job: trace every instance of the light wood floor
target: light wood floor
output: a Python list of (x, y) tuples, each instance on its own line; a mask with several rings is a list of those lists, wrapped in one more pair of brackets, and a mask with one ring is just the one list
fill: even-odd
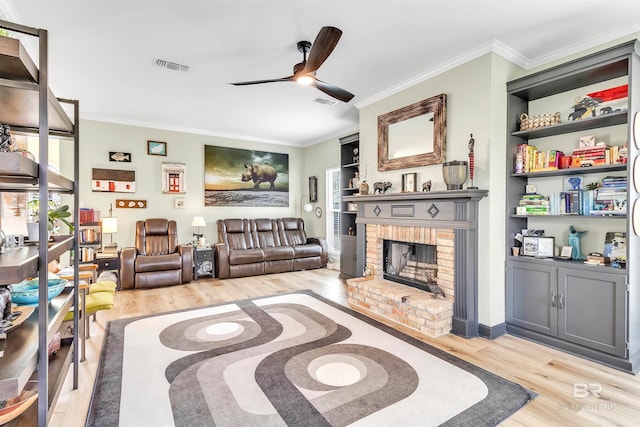
[[(405, 328), (406, 333), (537, 392), (539, 396), (505, 421), (504, 426), (607, 426), (640, 426), (640, 375), (634, 376), (518, 338), (507, 335), (492, 341), (482, 338), (466, 339), (451, 335), (435, 339), (422, 336)], [(51, 426), (78, 427), (84, 425), (99, 359), (106, 324), (109, 320), (212, 304), (303, 289), (309, 289), (336, 302), (346, 305), (346, 284), (339, 279), (337, 271), (325, 269), (227, 280), (203, 279), (185, 285), (155, 289), (117, 292), (115, 301), (116, 307), (112, 310), (98, 313), (97, 322), (91, 322), (91, 337), (87, 342), (87, 360), (80, 365), (80, 385), (78, 390), (71, 390), (71, 377), (68, 378), (51, 419)], [(598, 384), (602, 387), (599, 397), (574, 398), (574, 383)]]

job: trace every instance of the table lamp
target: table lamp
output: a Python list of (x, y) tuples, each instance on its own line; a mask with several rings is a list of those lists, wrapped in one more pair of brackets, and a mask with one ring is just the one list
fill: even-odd
[(196, 216), (195, 218), (194, 216), (192, 223), (192, 227), (197, 227), (197, 233), (193, 233), (193, 236), (195, 236), (199, 246), (203, 246), (205, 241), (204, 235), (200, 232), (200, 227), (206, 227), (206, 224), (204, 218), (200, 216)]
[[(117, 243), (113, 243), (113, 234), (117, 232), (117, 217), (106, 217), (102, 219), (102, 225), (103, 245), (102, 252), (117, 252)], [(110, 234), (110, 243), (105, 245), (104, 239), (105, 234)]]

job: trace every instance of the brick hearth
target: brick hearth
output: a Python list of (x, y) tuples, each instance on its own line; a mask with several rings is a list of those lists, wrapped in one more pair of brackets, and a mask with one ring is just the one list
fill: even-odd
[[(366, 263), (372, 271), (372, 278), (354, 279), (348, 280), (348, 302), (361, 310), (368, 311), (385, 318), (402, 324), (432, 337), (436, 337), (449, 333), (452, 327), (454, 292), (454, 229), (441, 229), (425, 227), (373, 224), (366, 224)], [(445, 291), (446, 298), (434, 299), (432, 293), (394, 282), (383, 278), (383, 240), (390, 240), (413, 243), (435, 245), (437, 253), (437, 284)]]
[(431, 293), (383, 279), (359, 278), (347, 280), (348, 286), (348, 302), (355, 309), (372, 313), (406, 326), (431, 337), (437, 337), (449, 333), (452, 327), (453, 309), (453, 302), (443, 299), (434, 299)]

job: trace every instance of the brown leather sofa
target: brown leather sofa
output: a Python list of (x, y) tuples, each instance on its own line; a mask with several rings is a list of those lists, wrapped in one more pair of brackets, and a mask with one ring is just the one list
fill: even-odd
[(326, 267), (328, 258), (327, 244), (325, 238), (308, 238), (304, 230), (304, 221), (299, 218), (290, 218), (268, 219), (223, 219), (217, 221), (219, 243), (215, 245), (217, 278), (230, 278), (293, 271)]
[(193, 247), (178, 245), (176, 221), (162, 218), (153, 218), (136, 222), (136, 234), (135, 247), (125, 248), (121, 251), (120, 260), (121, 288), (124, 289), (156, 287), (181, 284), (192, 281), (193, 275)]

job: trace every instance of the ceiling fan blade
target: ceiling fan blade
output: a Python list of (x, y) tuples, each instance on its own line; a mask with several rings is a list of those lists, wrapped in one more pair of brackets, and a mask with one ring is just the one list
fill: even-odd
[(341, 30), (334, 27), (326, 26), (321, 29), (312, 45), (303, 73), (310, 73), (316, 71), (324, 62), (332, 52), (337, 44), (342, 34)]
[(249, 81), (241, 82), (229, 83), (232, 85), (238, 86), (247, 85), (251, 85), (267, 83), (278, 82), (294, 81), (293, 75), (288, 77), (286, 77), (278, 79), (273, 79), (261, 80)]
[(346, 103), (350, 101), (355, 95), (343, 89), (328, 83), (315, 79), (313, 85), (319, 90), (327, 94), (328, 95)]

